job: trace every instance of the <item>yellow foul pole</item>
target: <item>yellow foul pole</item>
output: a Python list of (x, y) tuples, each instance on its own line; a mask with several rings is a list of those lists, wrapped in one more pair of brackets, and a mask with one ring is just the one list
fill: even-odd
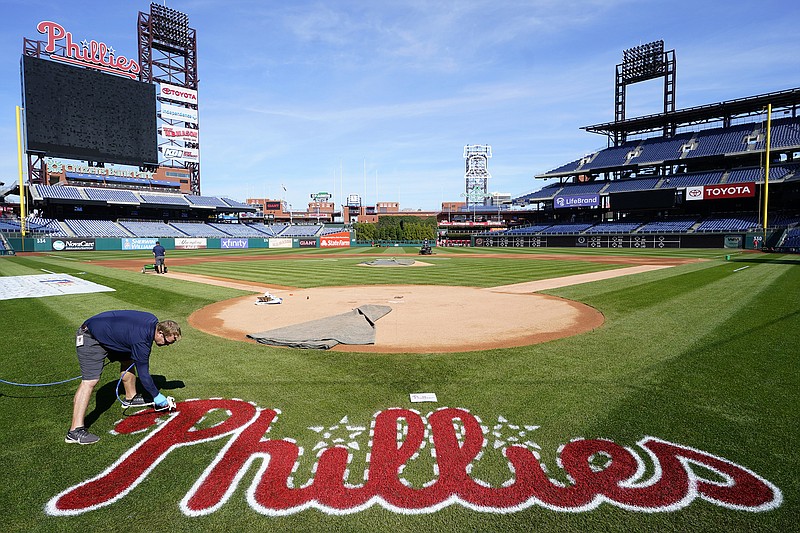
[(766, 241), (766, 234), (768, 222), (768, 190), (769, 182), (770, 160), (771, 132), (771, 104), (768, 104), (767, 111), (766, 147), (765, 162), (765, 181), (763, 194), (764, 198), (763, 221), (763, 227), (764, 241)]
[(23, 246), (24, 250), (24, 240), (26, 232), (25, 222), (26, 218), (25, 203), (25, 192), (23, 178), (23, 168), (21, 124), (21, 108), (16, 105), (16, 121), (17, 131), (18, 153), (19, 190), (20, 200), (20, 224)]

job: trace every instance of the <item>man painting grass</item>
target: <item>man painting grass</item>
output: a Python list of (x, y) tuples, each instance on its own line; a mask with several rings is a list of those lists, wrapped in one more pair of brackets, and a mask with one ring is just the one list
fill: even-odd
[(146, 312), (129, 310), (105, 311), (86, 320), (76, 332), (76, 349), (82, 376), (82, 380), (74, 396), (72, 423), (64, 442), (84, 445), (96, 443), (100, 438), (85, 429), (85, 415), (92, 392), (99, 380), (105, 358), (120, 363), (121, 380), (124, 386), (126, 398), (122, 406), (142, 406), (150, 404), (136, 390), (136, 374), (129, 372), (131, 366), (135, 365), (144, 388), (153, 398), (153, 402), (158, 409), (168, 404), (167, 398), (159, 392), (149, 373), (149, 362), (152, 342), (159, 346), (168, 346), (181, 338), (180, 326), (172, 320), (159, 321), (155, 315)]

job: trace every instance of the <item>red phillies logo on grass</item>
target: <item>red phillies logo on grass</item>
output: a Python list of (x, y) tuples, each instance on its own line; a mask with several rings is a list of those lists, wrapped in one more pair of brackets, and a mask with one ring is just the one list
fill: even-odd
[[(431, 513), (455, 504), (477, 511), (495, 513), (515, 512), (537, 505), (556, 511), (589, 511), (605, 503), (628, 510), (644, 512), (673, 512), (688, 506), (697, 498), (730, 509), (752, 511), (776, 509), (782, 502), (781, 490), (755, 473), (721, 457), (652, 437), (645, 437), (638, 442), (640, 452), (604, 439), (575, 439), (560, 448), (558, 463), (569, 484), (550, 478), (529, 435), (537, 426), (517, 426), (500, 417), (491, 429), (463, 408), (442, 408), (424, 416), (410, 409), (391, 408), (376, 414), (368, 430), (369, 446), (363, 449), (356, 440), (368, 428), (348, 423), (347, 416), (333, 427), (309, 427), (321, 441), (311, 450), (315, 455), (308, 479), (298, 486), (295, 481), (305, 450), (293, 440), (267, 438), (280, 412), (239, 400), (214, 399), (180, 402), (177, 411), (100, 475), (63, 491), (47, 503), (46, 512), (52, 515), (74, 515), (112, 504), (134, 490), (163, 459), (180, 448), (223, 438), (229, 440), (179, 503), (180, 508), (187, 517), (215, 513), (235, 494), (242, 479), (249, 479), (248, 470), (255, 471), (250, 487), (240, 493), (257, 513), (272, 516), (286, 515), (312, 508), (331, 514), (352, 514), (376, 505), (403, 514)], [(508, 462), (508, 480), (492, 485), (475, 475), (482, 456), (498, 448)], [(156, 424), (160, 412), (128, 417), (116, 425), (117, 433), (133, 434)], [(434, 463), (428, 479), (413, 486), (403, 474), (422, 458)], [(364, 453), (366, 467), (358, 482), (351, 481), (353, 453)], [(209, 425), (207, 418), (227, 412), (225, 420)]]

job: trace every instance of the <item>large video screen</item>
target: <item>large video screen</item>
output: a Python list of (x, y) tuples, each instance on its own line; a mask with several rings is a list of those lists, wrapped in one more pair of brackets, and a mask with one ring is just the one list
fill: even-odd
[(158, 164), (156, 107), (156, 90), (154, 85), (92, 70), (28, 56), (23, 56), (22, 69), (24, 107), (28, 151), (42, 153), (51, 157), (132, 165)]
[(675, 207), (677, 199), (676, 194), (676, 189), (659, 189), (653, 190), (613, 193), (609, 194), (610, 209), (617, 211), (625, 211), (641, 209), (662, 209)]

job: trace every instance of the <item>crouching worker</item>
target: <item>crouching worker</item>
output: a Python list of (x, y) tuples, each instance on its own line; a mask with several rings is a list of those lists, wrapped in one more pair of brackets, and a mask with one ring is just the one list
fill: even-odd
[(144, 389), (152, 396), (155, 407), (163, 408), (168, 405), (167, 399), (155, 385), (149, 371), (149, 361), (153, 341), (158, 346), (169, 346), (181, 338), (180, 326), (172, 320), (159, 321), (152, 313), (129, 310), (105, 311), (86, 320), (76, 332), (76, 349), (82, 380), (74, 396), (71, 428), (64, 439), (66, 443), (92, 444), (98, 441), (99, 437), (87, 431), (84, 425), (84, 419), (91, 395), (100, 378), (105, 358), (120, 363), (121, 380), (125, 390), (124, 407), (144, 406), (151, 403), (136, 391), (136, 374), (128, 371), (133, 362)]

